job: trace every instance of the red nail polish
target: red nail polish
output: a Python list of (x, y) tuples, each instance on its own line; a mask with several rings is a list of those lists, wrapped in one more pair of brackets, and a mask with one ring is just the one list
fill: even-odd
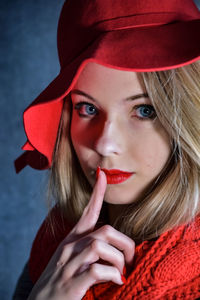
[(121, 279), (124, 284), (126, 283), (126, 278), (122, 275), (121, 274)]
[(126, 267), (124, 265), (123, 271), (123, 275), (126, 275)]
[(96, 181), (98, 179), (99, 175), (101, 169), (100, 166), (98, 166), (96, 172)]

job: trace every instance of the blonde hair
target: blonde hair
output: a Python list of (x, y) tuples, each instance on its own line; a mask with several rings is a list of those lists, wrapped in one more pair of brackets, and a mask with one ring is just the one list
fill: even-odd
[[(164, 232), (176, 226), (190, 221), (199, 213), (200, 193), (200, 61), (194, 63), (180, 68), (164, 71), (139, 73), (141, 79), (157, 113), (158, 118), (172, 139), (173, 143), (172, 155), (170, 160), (167, 165), (155, 181), (153, 187), (148, 189), (142, 199), (138, 199), (129, 205), (121, 213), (112, 225), (114, 227), (137, 241), (146, 240), (155, 238)], [(88, 203), (92, 190), (81, 168), (71, 143), (70, 134), (71, 99), (66, 99), (60, 123), (54, 154), (50, 178), (50, 190), (64, 214), (69, 220), (75, 223), (80, 217), (86, 204)]]

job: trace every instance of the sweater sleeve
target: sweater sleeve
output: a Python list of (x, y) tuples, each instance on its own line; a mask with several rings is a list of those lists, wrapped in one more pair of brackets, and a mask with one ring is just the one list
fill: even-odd
[(15, 289), (12, 300), (26, 300), (28, 297), (33, 287), (33, 284), (30, 278), (28, 270), (28, 265), (26, 262), (26, 265), (25, 265), (21, 275), (20, 276), (16, 285)]
[(38, 231), (34, 241), (33, 242), (29, 260), (28, 267), (30, 278), (34, 285), (37, 281), (47, 265), (52, 256), (61, 242), (67, 235), (70, 231), (72, 227), (62, 216), (58, 208), (54, 207), (50, 213), (44, 221)]

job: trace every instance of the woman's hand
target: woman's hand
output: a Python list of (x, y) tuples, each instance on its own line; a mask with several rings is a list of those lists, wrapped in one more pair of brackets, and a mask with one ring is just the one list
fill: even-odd
[[(44, 299), (53, 300), (53, 299), (60, 300), (80, 300), (85, 294), (88, 289), (93, 285), (101, 282), (112, 281), (119, 285), (123, 284), (121, 277), (125, 263), (131, 264), (133, 260), (135, 244), (133, 240), (109, 225), (105, 225), (95, 231), (93, 231), (99, 217), (106, 188), (106, 177), (102, 170), (100, 171), (98, 179), (93, 191), (91, 198), (82, 215), (79, 221), (76, 225), (59, 246), (49, 262), (46, 268), (35, 285), (28, 299), (46, 300)], [(99, 258), (106, 264), (98, 263)]]

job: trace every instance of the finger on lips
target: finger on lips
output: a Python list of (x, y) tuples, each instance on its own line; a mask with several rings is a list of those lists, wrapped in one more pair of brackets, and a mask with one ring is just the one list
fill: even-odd
[(99, 175), (89, 202), (85, 208), (82, 215), (80, 219), (76, 225), (68, 236), (71, 234), (75, 234), (77, 235), (81, 234), (85, 232), (86, 233), (93, 230), (98, 220), (101, 210), (103, 203), (104, 196), (107, 184), (106, 177), (103, 171), (99, 171)]
[(92, 228), (91, 228), (92, 230), (95, 226), (97, 222), (102, 208), (104, 196), (107, 184), (106, 177), (103, 171), (100, 171), (99, 176), (90, 200), (88, 205), (87, 218), (86, 220), (88, 224), (88, 227), (90, 223)]
[[(107, 183), (106, 177), (103, 171), (102, 172), (98, 167), (96, 176), (97, 180), (91, 197), (89, 202), (85, 208), (80, 220), (70, 233), (66, 239), (66, 241), (71, 242), (71, 245), (66, 243), (66, 250), (63, 246), (63, 252), (59, 261), (63, 261), (65, 264), (64, 272), (62, 274), (66, 280), (74, 276), (76, 278), (83, 277), (86, 281), (89, 280), (88, 287), (97, 282), (110, 280), (118, 284), (122, 284), (125, 283), (124, 271), (125, 269), (125, 260), (127, 264), (131, 264), (133, 260), (135, 245), (133, 240), (109, 225), (105, 225), (95, 231), (93, 231), (98, 220), (102, 206)], [(75, 248), (80, 243), (79, 251), (76, 252), (76, 255), (69, 257), (69, 253), (73, 252)], [(87, 246), (84, 242), (83, 239), (88, 237), (91, 241)], [(87, 279), (86, 280), (85, 274), (90, 275), (91, 279)], [(102, 260), (103, 264), (96, 263)]]

